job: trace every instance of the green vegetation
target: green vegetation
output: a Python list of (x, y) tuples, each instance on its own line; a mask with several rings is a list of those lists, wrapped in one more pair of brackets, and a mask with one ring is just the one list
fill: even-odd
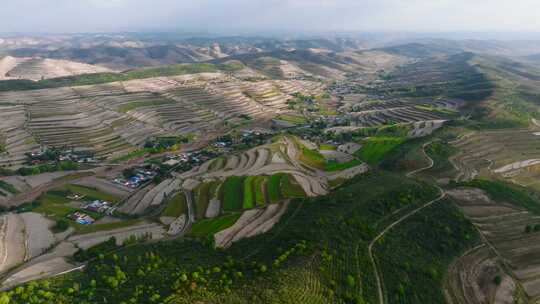
[(112, 203), (116, 203), (120, 201), (120, 198), (116, 196), (99, 190), (94, 188), (78, 185), (71, 184), (57, 189), (60, 190), (67, 190), (73, 193), (81, 194), (86, 196), (85, 200), (97, 199), (106, 201)]
[(257, 206), (261, 206), (265, 205), (266, 201), (264, 192), (263, 190), (265, 186), (266, 186), (268, 181), (268, 177), (264, 176), (257, 176), (254, 181), (255, 201)]
[(307, 119), (305, 117), (297, 115), (283, 114), (277, 116), (276, 119), (291, 123), (300, 125), (301, 124), (305, 124), (307, 123)]
[(118, 109), (119, 112), (121, 112), (125, 113), (131, 110), (142, 107), (158, 106), (163, 105), (174, 104), (174, 101), (165, 99), (155, 99), (157, 100), (138, 101), (125, 104), (122, 104)]
[(245, 65), (240, 61), (234, 60), (230, 60), (232, 61), (229, 61), (219, 65), (218, 68), (221, 70), (229, 72), (232, 72), (241, 70), (245, 68)]
[(2, 153), (6, 152), (6, 138), (5, 134), (0, 131), (0, 153)]
[(281, 174), (280, 186), (281, 192), (283, 197), (288, 198), (301, 198), (306, 197), (306, 195), (303, 189), (296, 181), (292, 175), (288, 174), (283, 174), (282, 176)]
[(319, 169), (324, 169), (326, 161), (323, 155), (318, 151), (309, 149), (303, 145), (298, 141), (296, 141), (296, 144), (300, 151), (299, 160), (304, 163), (312, 167)]
[(114, 82), (165, 76), (174, 76), (188, 74), (192, 74), (208, 72), (214, 72), (218, 71), (218, 67), (212, 64), (206, 63), (195, 63), (193, 64), (183, 64), (173, 65), (151, 68), (136, 69), (121, 73), (100, 73), (79, 75), (40, 80), (36, 82), (28, 80), (10, 80), (0, 81), (0, 91), (21, 90), (30, 90), (71, 86), (93, 85)]
[(237, 211), (242, 210), (243, 204), (244, 181), (244, 177), (232, 176), (227, 178), (222, 187), (223, 189), (223, 209), (226, 211)]
[(523, 208), (536, 215), (540, 215), (540, 197), (535, 193), (523, 187), (511, 184), (509, 184), (499, 181), (483, 179), (476, 179), (469, 182), (451, 183), (455, 186), (463, 186), (479, 188), (485, 190), (491, 198), (497, 201), (507, 202)]
[(170, 217), (174, 217), (176, 218), (183, 214), (186, 214), (187, 210), (187, 204), (184, 192), (180, 192), (170, 198), (166, 203), (166, 207), (164, 211), (162, 212), (161, 216)]
[(337, 147), (334, 145), (324, 144), (320, 144), (319, 147), (320, 150), (323, 151), (333, 151), (337, 150)]
[(275, 203), (281, 200), (282, 198), (280, 186), (283, 174), (275, 174), (271, 176), (270, 177), (267, 186), (268, 195), (270, 202), (271, 203)]
[[(73, 193), (86, 195), (85, 200), (101, 199), (113, 203), (120, 202), (119, 198), (110, 194), (91, 188), (78, 185), (66, 185), (47, 192), (41, 195), (36, 201), (31, 204), (25, 206), (19, 211), (31, 211), (39, 213), (57, 222), (55, 230), (59, 230), (64, 229), (62, 221), (66, 221), (66, 216), (80, 209), (70, 206), (70, 200), (66, 197)], [(68, 219), (69, 226), (74, 227), (77, 233), (87, 233), (126, 227), (142, 222), (139, 220), (125, 220), (117, 222), (103, 224), (81, 225)], [(84, 212), (96, 220), (102, 218), (104, 215), (100, 213), (85, 210)]]
[(463, 252), (477, 244), (478, 236), (472, 224), (462, 215), (460, 211), (449, 202), (443, 201), (429, 207), (407, 220), (406, 225), (400, 225), (399, 229), (393, 229), (373, 248), (384, 280), (384, 285), (387, 303), (446, 303), (442, 287), (444, 277), (450, 263)]
[(249, 176), (244, 179), (243, 194), (243, 209), (252, 209), (254, 206), (254, 199), (255, 201), (254, 194), (254, 183), (255, 177), (253, 176)]
[(353, 159), (353, 160), (344, 163), (334, 162), (327, 162), (325, 165), (325, 171), (333, 172), (334, 171), (340, 171), (355, 167), (362, 164), (363, 162), (357, 159)]
[(54, 172), (61, 171), (70, 171), (79, 170), (80, 168), (79, 164), (75, 162), (69, 161), (63, 161), (58, 163), (50, 164), (45, 164), (28, 167), (23, 167), (18, 169), (15, 173), (25, 176), (36, 175), (44, 173)]
[(69, 214), (77, 210), (78, 209), (73, 208), (68, 205), (69, 201), (65, 196), (61, 195), (63, 193), (46, 193), (36, 200), (36, 204), (37, 202), (36, 208), (32, 211), (40, 213), (57, 221), (65, 218)]
[(13, 185), (7, 182), (0, 180), (0, 189), (3, 190), (4, 190), (12, 194), (18, 194), (19, 192)]
[(128, 154), (121, 156), (112, 160), (111, 163), (119, 163), (130, 160), (134, 158), (143, 156), (147, 154), (149, 152), (145, 149), (139, 149), (141, 150), (136, 150), (128, 153)]
[(303, 198), (307, 196), (302, 188), (296, 181), (292, 175), (284, 173), (278, 173), (273, 175), (268, 178), (267, 187), (268, 198), (270, 203), (276, 203), (284, 199), (297, 198)]
[[(115, 222), (100, 224), (84, 225), (74, 224), (76, 229), (77, 233), (81, 234), (92, 233), (101, 231), (105, 231), (135, 226), (135, 225), (143, 223), (143, 221), (138, 219), (130, 219), (126, 220)], [(94, 214), (90, 213), (89, 214), (96, 216)], [(89, 213), (86, 210), (85, 213)]]
[(355, 153), (357, 157), (371, 165), (378, 164), (387, 154), (400, 145), (405, 142), (406, 138), (402, 137), (378, 136), (374, 137), (370, 137), (366, 139), (362, 143), (362, 148)]
[(199, 185), (195, 190), (195, 203), (196, 219), (201, 220), (199, 219), (204, 219), (206, 211), (208, 207), (209, 202), (213, 195), (210, 190), (214, 187), (214, 184), (219, 182), (206, 182)]
[[(385, 173), (373, 173), (348, 181), (332, 195), (317, 198), (301, 199), (291, 205), (280, 222), (269, 233), (236, 242), (227, 250), (213, 250), (206, 241), (200, 242), (187, 239), (134, 245), (126, 248), (116, 248), (112, 241), (90, 250), (82, 260), (90, 260), (84, 272), (76, 272), (49, 280), (29, 283), (2, 295), (10, 299), (10, 304), (28, 303), (27, 298), (34, 296), (36, 303), (193, 303), (197, 302), (236, 303), (376, 303), (377, 293), (373, 271), (367, 253), (367, 246), (374, 236), (396, 218), (437, 196), (436, 189), (420, 182)], [(383, 261), (381, 271), (388, 303), (440, 303), (441, 278), (450, 261), (469, 247), (474, 241), (474, 230), (451, 204), (440, 202), (401, 223), (399, 229), (392, 230), (374, 249), (377, 261)], [(193, 235), (207, 237), (235, 222), (237, 215), (202, 221), (193, 226)], [(420, 260), (426, 263), (411, 263)]]
[(75, 253), (74, 258), (75, 260), (80, 262), (90, 260), (88, 259), (96, 258), (118, 248), (116, 244), (116, 240), (113, 236), (110, 239), (104, 242), (91, 247), (86, 250), (80, 249)]
[(197, 237), (212, 237), (216, 233), (230, 227), (237, 221), (241, 214), (229, 214), (231, 215), (226, 215), (213, 219), (207, 219), (196, 222), (192, 227), (190, 234)]
[(430, 173), (442, 174), (444, 173), (448, 174), (450, 172), (451, 174), (454, 170), (454, 167), (449, 160), (449, 158), (458, 152), (458, 149), (445, 142), (435, 141), (427, 146), (425, 150), (427, 155), (434, 161), (434, 166), (430, 169)]
[(487, 75), (492, 83), (494, 92), (481, 107), (476, 107), (471, 123), (475, 128), (484, 129), (494, 129), (518, 127), (526, 127), (532, 118), (540, 119), (540, 110), (537, 102), (540, 91), (534, 86), (527, 83), (527, 79), (537, 80), (540, 74), (538, 70), (531, 67), (501, 58), (476, 56), (475, 60), (479, 69)]

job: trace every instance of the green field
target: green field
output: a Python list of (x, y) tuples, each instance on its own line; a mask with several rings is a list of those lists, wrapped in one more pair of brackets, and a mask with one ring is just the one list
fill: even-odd
[[(130, 219), (128, 220), (124, 220), (116, 222), (100, 224), (82, 225), (77, 224), (73, 223), (72, 225), (76, 228), (77, 233), (82, 234), (92, 233), (102, 231), (106, 231), (116, 229), (124, 228), (132, 226), (143, 223), (143, 221), (138, 219)], [(85, 213), (89, 213), (86, 210)]]
[(282, 198), (280, 186), (281, 182), (281, 179), (283, 174), (278, 174), (271, 175), (270, 177), (267, 185), (267, 189), (270, 202), (271, 203), (275, 203), (281, 200)]
[(255, 177), (253, 176), (249, 176), (244, 179), (243, 196), (243, 209), (252, 209), (254, 206), (255, 198), (254, 187), (254, 183)]
[(216, 185), (219, 185), (219, 182), (206, 182), (201, 184), (194, 190), (195, 194), (195, 201), (196, 205), (195, 207), (196, 215), (196, 219), (201, 220), (199, 219), (204, 219), (206, 211), (208, 207), (210, 199), (212, 199), (214, 195), (215, 191)]
[(187, 213), (187, 204), (185, 196), (186, 195), (182, 192), (175, 195), (166, 202), (166, 207), (164, 211), (162, 212), (161, 216), (170, 217), (178, 217), (183, 214)]
[(302, 145), (300, 145), (300, 152), (299, 160), (304, 163), (314, 168), (321, 169), (322, 171), (325, 167), (326, 161), (324, 157), (317, 150), (313, 150), (309, 149)]
[(282, 196), (286, 198), (303, 198), (307, 196), (301, 186), (297, 183), (293, 176), (292, 176), (288, 174), (283, 174), (281, 177), (280, 185)]
[(118, 203), (121, 199), (114, 195), (101, 191), (97, 189), (78, 185), (71, 184), (60, 188), (57, 190), (67, 190), (73, 193), (81, 194), (86, 196), (86, 200), (94, 199), (98, 199), (106, 201), (112, 203)]
[(266, 185), (268, 181), (268, 177), (264, 176), (257, 176), (254, 181), (255, 201), (257, 206), (262, 206), (266, 204), (266, 201), (263, 189)]
[(303, 124), (307, 123), (307, 119), (305, 117), (301, 116), (285, 114), (284, 114), (277, 116), (276, 119), (295, 124)]
[(47, 193), (37, 199), (38, 206), (32, 211), (40, 213), (55, 220), (63, 219), (69, 214), (77, 210), (78, 209), (73, 208), (68, 205), (69, 201), (66, 197), (57, 194)]
[(237, 211), (242, 210), (243, 204), (244, 181), (244, 177), (232, 176), (227, 178), (222, 187), (223, 193), (223, 210), (228, 211)]
[(333, 145), (325, 144), (321, 144), (320, 146), (319, 144), (319, 149), (323, 151), (333, 151), (337, 150), (337, 147)]
[(4, 190), (12, 194), (17, 194), (20, 192), (11, 184), (10, 184), (7, 182), (0, 180), (0, 189), (3, 190)]
[(333, 162), (327, 162), (325, 165), (325, 171), (333, 172), (336, 171), (340, 171), (355, 167), (362, 164), (363, 162), (357, 159), (355, 159), (348, 162), (343, 163)]
[(400, 145), (405, 142), (406, 139), (402, 137), (396, 137), (379, 136), (368, 138), (362, 142), (363, 147), (354, 154), (362, 160), (372, 165), (379, 163), (387, 154)]
[(194, 236), (201, 237), (210, 237), (214, 235), (214, 234), (231, 226), (237, 221), (241, 214), (232, 214), (223, 216), (213, 219), (207, 219), (196, 222), (192, 227), (190, 234)]

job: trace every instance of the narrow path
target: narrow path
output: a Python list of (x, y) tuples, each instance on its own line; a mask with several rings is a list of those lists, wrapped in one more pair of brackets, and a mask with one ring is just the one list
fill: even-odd
[(428, 207), (444, 198), (446, 194), (441, 188), (437, 186), (441, 194), (435, 199), (423, 205), (408, 213), (399, 219), (395, 221), (388, 226), (372, 240), (368, 247), (368, 252), (370, 260), (373, 266), (377, 285), (378, 293), (379, 304), (385, 304), (384, 298), (379, 271), (376, 264), (373, 253), (373, 247), (376, 242), (383, 237), (386, 233), (399, 224), (410, 217), (414, 215), (425, 208)]
[[(414, 215), (420, 211), (443, 199), (446, 195), (443, 189), (436, 185), (440, 193), (438, 197), (415, 209), (398, 219), (389, 225), (373, 239), (370, 243), (368, 247), (368, 253), (370, 261), (373, 267), (375, 277), (377, 286), (379, 304), (383, 304), (385, 303), (382, 285), (381, 281), (381, 277), (373, 254), (373, 247), (377, 241), (381, 239), (386, 233), (399, 224), (410, 217)], [(434, 163), (433, 159), (426, 154), (425, 148), (436, 140), (425, 143), (422, 147), (422, 151), (425, 156), (428, 160), (430, 164), (427, 166), (410, 172), (406, 174), (407, 178), (415, 174), (429, 169), (433, 167)]]
[(436, 141), (440, 141), (438, 139), (427, 142), (422, 145), (422, 152), (424, 156), (428, 159), (429, 165), (426, 166), (415, 170), (410, 172), (406, 174), (407, 177), (411, 177), (413, 175), (426, 170), (430, 169), (434, 166), (434, 162), (432, 158), (428, 156), (425, 150), (425, 148)]

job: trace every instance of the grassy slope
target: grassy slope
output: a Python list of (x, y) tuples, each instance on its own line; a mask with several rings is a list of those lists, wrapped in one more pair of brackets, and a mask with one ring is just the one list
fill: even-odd
[(207, 219), (200, 221), (196, 222), (192, 227), (190, 234), (197, 237), (210, 237), (214, 235), (214, 234), (231, 226), (237, 221), (241, 214), (232, 214), (230, 215), (226, 215), (218, 218), (212, 219)]
[(74, 193), (82, 194), (88, 197), (84, 198), (87, 199), (98, 199), (107, 201), (112, 203), (116, 203), (120, 201), (120, 198), (114, 195), (109, 194), (94, 188), (87, 187), (78, 185), (75, 185), (71, 184), (73, 185), (68, 185), (61, 189), (65, 189)]
[(481, 57), (476, 57), (474, 62), (478, 65), (479, 69), (487, 75), (495, 85), (494, 94), (483, 103), (485, 107), (475, 119), (474, 125), (481, 128), (493, 128), (524, 127), (528, 125), (531, 118), (540, 119), (540, 109), (537, 102), (540, 91), (537, 87), (540, 79), (540, 71), (532, 67), (527, 66), (498, 57), (483, 56)]
[(242, 209), (243, 203), (243, 192), (244, 188), (243, 187), (244, 177), (233, 176), (228, 178), (223, 185), (223, 209), (226, 211), (237, 211)]
[(354, 154), (361, 159), (369, 164), (376, 164), (382, 160), (387, 154), (400, 145), (405, 142), (406, 139), (403, 137), (381, 136), (367, 138), (363, 143), (363, 147)]
[(255, 177), (253, 176), (249, 176), (244, 179), (243, 192), (244, 193), (243, 198), (243, 209), (250, 209), (254, 207), (255, 198), (254, 187), (254, 183)]
[(166, 202), (166, 207), (164, 211), (162, 212), (161, 216), (172, 217), (178, 217), (183, 214), (187, 213), (187, 204), (185, 196), (186, 195), (182, 192), (175, 195)]

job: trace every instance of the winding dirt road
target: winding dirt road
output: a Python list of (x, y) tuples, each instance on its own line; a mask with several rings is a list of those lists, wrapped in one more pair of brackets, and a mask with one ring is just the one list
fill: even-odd
[[(438, 186), (437, 187), (440, 193), (438, 197), (415, 209), (398, 219), (389, 225), (374, 238), (370, 243), (368, 247), (368, 253), (370, 261), (373, 267), (377, 286), (378, 294), (379, 304), (383, 304), (385, 303), (383, 290), (381, 282), (381, 276), (378, 269), (374, 256), (373, 251), (373, 247), (376, 243), (379, 240), (389, 231), (396, 226), (405, 220), (414, 215), (420, 211), (443, 199), (446, 195), (445, 191)], [(429, 169), (433, 167), (434, 163), (433, 159), (430, 158), (425, 151), (426, 147), (434, 141), (426, 143), (422, 146), (422, 151), (423, 153), (429, 161), (430, 165), (413, 171), (406, 174), (407, 178), (415, 174)]]

